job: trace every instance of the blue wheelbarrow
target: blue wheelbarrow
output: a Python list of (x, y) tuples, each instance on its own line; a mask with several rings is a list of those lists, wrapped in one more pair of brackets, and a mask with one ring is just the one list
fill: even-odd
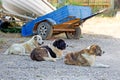
[(103, 12), (104, 10), (98, 12), (94, 14), (92, 14), (92, 11), (90, 7), (80, 6), (66, 5), (68, 6), (64, 6), (52, 12), (42, 16), (38, 17), (37, 18), (33, 20), (28, 22), (22, 26), (22, 36), (30, 36), (36, 34), (37, 34), (41, 35), (43, 39), (48, 39), (54, 34), (65, 33), (68, 39), (79, 39), (81, 34), (81, 28), (79, 26), (88, 19)]

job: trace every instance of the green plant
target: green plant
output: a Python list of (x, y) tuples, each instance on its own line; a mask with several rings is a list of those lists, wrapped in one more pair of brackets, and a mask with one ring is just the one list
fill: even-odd
[(82, 6), (84, 4), (82, 2), (78, 2), (72, 1), (68, 4), (79, 6)]
[(107, 17), (111, 17), (115, 16), (115, 15), (117, 11), (118, 10), (110, 9), (108, 10), (100, 15), (100, 16)]
[[(77, 2), (73, 0), (61, 0), (64, 2), (60, 3), (57, 3), (56, 7), (57, 5), (57, 8), (59, 8), (66, 5), (70, 5), (83, 6), (85, 4), (82, 2)], [(116, 10), (110, 9), (105, 12), (99, 15), (96, 16), (101, 16), (106, 17), (104, 16), (108, 17), (112, 17), (116, 14)], [(92, 7), (92, 12), (95, 13), (100, 10), (103, 9), (102, 7), (98, 6), (94, 7)], [(98, 4), (100, 3), (95, 3)]]

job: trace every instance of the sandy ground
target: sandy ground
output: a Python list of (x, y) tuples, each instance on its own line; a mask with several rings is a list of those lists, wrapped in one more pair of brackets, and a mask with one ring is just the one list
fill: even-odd
[[(110, 68), (104, 68), (88, 67), (84, 67), (68, 65), (65, 65), (63, 61), (64, 61), (64, 58), (55, 62), (49, 62), (45, 61), (41, 62), (32, 61), (29, 56), (9, 55), (3, 55), (2, 53), (12, 44), (16, 42), (19, 43), (25, 41), (26, 41), (30, 38), (25, 38), (20, 36), (20, 34), (6, 34), (0, 33), (0, 80), (120, 80), (120, 67), (119, 69), (120, 63), (120, 23), (118, 18), (100, 18), (96, 17), (88, 20), (83, 24), (83, 27), (81, 27), (82, 31), (83, 35), (82, 33), (83, 38), (78, 39), (80, 40), (70, 39), (66, 39), (65, 35), (63, 34), (56, 36), (60, 38), (64, 38), (64, 39), (70, 47), (66, 47), (68, 48), (64, 51), (63, 57), (66, 53), (73, 51), (77, 51), (87, 47), (88, 46), (92, 44), (96, 44), (100, 45), (105, 52), (106, 52), (103, 56), (99, 57), (97, 57), (96, 62), (99, 63), (110, 65)], [(45, 44), (48, 44), (52, 42), (52, 40), (44, 40)]]

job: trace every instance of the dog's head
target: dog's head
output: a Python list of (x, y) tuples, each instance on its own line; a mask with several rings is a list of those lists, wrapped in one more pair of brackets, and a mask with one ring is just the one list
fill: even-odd
[(104, 52), (105, 51), (102, 51), (100, 46), (96, 45), (91, 45), (90, 48), (90, 52), (97, 56), (101, 56)]
[(37, 35), (33, 36), (34, 41), (39, 45), (42, 45), (44, 43), (41, 36), (40, 35)]
[(62, 50), (66, 49), (67, 46), (64, 40), (62, 39), (57, 39), (53, 42), (53, 46), (58, 48), (58, 49)]

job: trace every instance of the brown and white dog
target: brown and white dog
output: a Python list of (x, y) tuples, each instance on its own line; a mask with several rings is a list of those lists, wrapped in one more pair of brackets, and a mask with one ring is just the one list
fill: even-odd
[(56, 59), (60, 59), (62, 57), (63, 51), (64, 50), (66, 49), (66, 44), (64, 40), (62, 39), (56, 39), (52, 44), (52, 45), (43, 46), (36, 48), (32, 51), (30, 56), (32, 60), (41, 61), (56, 61)]
[(22, 43), (17, 43), (12, 45), (8, 48), (4, 54), (12, 54), (25, 55), (30, 55), (30, 53), (34, 48), (38, 47), (43, 44), (43, 41), (41, 36), (39, 35), (34, 35), (29, 41)]
[(65, 58), (64, 63), (70, 65), (86, 66), (90, 66), (103, 67), (109, 67), (109, 65), (99, 64), (95, 64), (96, 56), (100, 56), (105, 52), (101, 50), (100, 46), (96, 45), (92, 45), (88, 47), (90, 48), (88, 49), (84, 49), (80, 51), (76, 52), (72, 52), (66, 55)]

